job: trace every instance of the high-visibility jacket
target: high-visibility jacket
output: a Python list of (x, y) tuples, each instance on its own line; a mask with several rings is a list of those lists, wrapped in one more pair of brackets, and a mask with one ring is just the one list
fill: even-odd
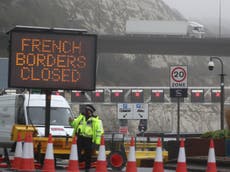
[(101, 141), (101, 137), (104, 133), (103, 124), (101, 119), (97, 116), (95, 117), (94, 118), (95, 122), (96, 120), (95, 125), (95, 130), (93, 130), (94, 132), (93, 137), (94, 135), (93, 139), (93, 143), (94, 143), (99, 145)]
[(82, 136), (92, 138), (92, 142), (96, 144), (100, 144), (101, 137), (104, 132), (102, 122), (99, 118), (98, 116), (93, 116), (89, 117), (86, 121), (86, 119), (85, 115), (81, 114), (71, 122), (70, 121), (70, 125), (74, 128), (73, 135), (77, 134)]

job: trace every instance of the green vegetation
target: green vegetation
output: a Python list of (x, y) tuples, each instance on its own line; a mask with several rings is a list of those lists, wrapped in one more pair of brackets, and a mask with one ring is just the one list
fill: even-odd
[(201, 138), (208, 138), (219, 139), (226, 138), (230, 138), (230, 130), (224, 129), (226, 130), (220, 130), (210, 131), (206, 132), (201, 135)]

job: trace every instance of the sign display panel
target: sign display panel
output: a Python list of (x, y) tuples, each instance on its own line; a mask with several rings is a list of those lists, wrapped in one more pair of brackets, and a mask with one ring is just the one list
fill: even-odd
[(104, 102), (104, 90), (102, 89), (98, 89), (100, 90), (96, 90), (92, 92), (92, 101), (97, 102)]
[(197, 89), (195, 90), (191, 90), (191, 102), (195, 102), (193, 103), (200, 102), (204, 102), (204, 90), (202, 89)]
[(86, 102), (87, 101), (86, 94), (85, 92), (72, 90), (71, 93), (71, 102)]
[(215, 103), (216, 103), (220, 102), (221, 94), (221, 90), (219, 89), (212, 89), (211, 92), (211, 101)]
[(60, 95), (64, 97), (65, 97), (65, 95), (64, 90), (56, 90), (58, 91), (53, 91), (52, 94), (55, 95)]
[(154, 102), (164, 102), (164, 90), (151, 90), (151, 101)]
[(111, 102), (115, 102), (119, 103), (124, 102), (124, 90), (122, 89), (114, 89), (116, 90), (111, 90)]
[(92, 34), (80, 34), (76, 32), (70, 33), (53, 32), (52, 30), (44, 32), (45, 31), (23, 30), (14, 29), (10, 31), (10, 54), (9, 77), (9, 87), (34, 88), (41, 88), (78, 90), (95, 90), (96, 53), (96, 48), (97, 36)]
[(139, 90), (134, 89), (132, 90), (131, 91), (131, 102), (136, 103), (143, 103), (144, 101), (144, 93), (142, 89), (137, 89)]

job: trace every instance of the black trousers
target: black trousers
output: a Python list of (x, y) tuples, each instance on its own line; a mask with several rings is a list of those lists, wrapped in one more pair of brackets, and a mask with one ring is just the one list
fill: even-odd
[(77, 138), (77, 144), (78, 152), (79, 162), (81, 162), (85, 161), (85, 169), (89, 169), (91, 165), (92, 148), (92, 138), (85, 137), (78, 135)]

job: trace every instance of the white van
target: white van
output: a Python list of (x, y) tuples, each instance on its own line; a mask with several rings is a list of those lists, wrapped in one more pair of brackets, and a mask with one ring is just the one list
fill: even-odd
[[(10, 140), (11, 132), (12, 128), (14, 124), (32, 125), (38, 130), (38, 136), (45, 136), (45, 109), (46, 99), (45, 95), (37, 94), (13, 94), (11, 95), (4, 95), (0, 96), (0, 130), (1, 132), (0, 137), (0, 141), (3, 140), (5, 141)], [(68, 121), (69, 117), (73, 117), (72, 111), (66, 99), (59, 95), (52, 95), (51, 98), (50, 121), (50, 133), (54, 136), (72, 136), (73, 128), (69, 126)]]

